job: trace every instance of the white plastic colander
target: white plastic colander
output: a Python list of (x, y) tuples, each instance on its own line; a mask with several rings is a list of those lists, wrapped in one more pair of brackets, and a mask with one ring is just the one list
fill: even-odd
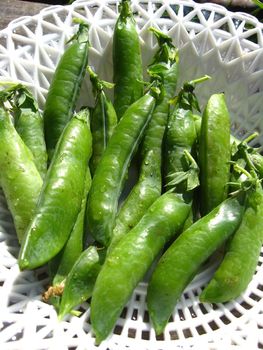
[[(78, 308), (84, 313), (79, 317), (69, 316), (62, 322), (58, 322), (53, 307), (42, 302), (40, 296), (49, 280), (45, 267), (33, 272), (29, 271), (20, 272), (17, 263), (18, 246), (11, 217), (2, 194), (0, 196), (0, 349), (30, 350), (35, 349), (140, 350), (197, 349), (252, 349), (263, 348), (263, 249), (259, 260), (257, 270), (246, 291), (238, 298), (229, 303), (212, 305), (199, 303), (198, 296), (217, 265), (210, 265), (200, 273), (186, 289), (175, 309), (163, 335), (157, 338), (151, 326), (145, 300), (147, 283), (141, 283), (136, 289), (121, 315), (111, 336), (98, 347), (96, 347), (89, 320), (89, 303), (84, 303)], [(263, 25), (254, 17), (241, 13), (231, 13), (221, 6), (210, 4), (197, 4), (191, 1), (169, 1), (161, 0), (137, 1), (133, 0), (133, 7), (141, 40), (144, 66), (150, 61), (157, 44), (147, 29), (152, 25), (170, 34), (180, 50), (180, 77), (179, 86), (185, 81), (207, 74), (211, 76), (212, 80), (198, 86), (197, 93), (203, 107), (211, 93), (224, 91), (231, 115), (233, 134), (243, 137), (256, 130), (260, 135), (253, 143), (263, 147)], [(111, 56), (113, 27), (116, 21), (118, 0), (79, 0), (68, 6), (55, 6), (44, 9), (37, 16), (20, 18), (10, 23), (8, 27), (0, 32), (0, 80), (21, 81), (31, 89), (43, 108), (50, 80), (67, 41), (75, 30), (75, 26), (72, 22), (73, 17), (79, 17), (90, 23), (90, 39), (92, 47), (90, 54), (90, 63), (105, 80), (112, 80), (112, 67)], [(92, 103), (90, 85), (87, 77), (81, 92), (80, 105)]]

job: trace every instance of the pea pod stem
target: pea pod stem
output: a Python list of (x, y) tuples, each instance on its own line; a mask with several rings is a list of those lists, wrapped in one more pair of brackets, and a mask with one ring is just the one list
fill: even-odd
[(112, 88), (114, 85), (105, 81), (101, 80), (95, 72), (88, 65), (88, 70), (92, 84), (94, 96), (95, 96), (95, 105), (92, 111), (91, 116), (91, 129), (93, 137), (93, 151), (90, 163), (91, 174), (93, 175), (102, 156), (112, 135), (117, 124), (117, 116), (113, 106), (110, 100), (107, 96), (104, 90), (107, 88)]

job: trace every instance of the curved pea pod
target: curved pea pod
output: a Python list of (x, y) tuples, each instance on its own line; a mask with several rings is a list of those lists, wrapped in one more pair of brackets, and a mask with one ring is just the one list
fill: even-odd
[(211, 280), (203, 291), (200, 296), (200, 301), (213, 303), (226, 302), (234, 299), (244, 292), (252, 278), (255, 272), (261, 250), (263, 239), (262, 226), (263, 228), (263, 194), (262, 189), (257, 189), (248, 195), (248, 200), (247, 207), (243, 216), (240, 226), (226, 246), (226, 251), (223, 259)]
[(91, 321), (92, 327), (95, 333), (97, 342), (100, 342), (108, 336), (112, 330), (123, 308), (128, 301), (136, 285), (142, 280), (152, 263), (166, 243), (174, 236), (182, 226), (189, 213), (190, 207), (174, 193), (166, 193), (157, 199), (151, 206), (136, 226), (123, 237), (109, 253), (95, 283), (91, 304)]
[(95, 105), (92, 111), (91, 116), (91, 130), (93, 138), (93, 149), (92, 156), (90, 162), (90, 167), (92, 176), (107, 146), (109, 140), (112, 135), (117, 124), (117, 116), (114, 108), (112, 103), (105, 93), (104, 88), (112, 88), (114, 84), (111, 84), (102, 80), (88, 67), (89, 72), (95, 96)]
[(43, 113), (45, 137), (49, 160), (51, 160), (56, 145), (64, 128), (73, 115), (80, 89), (86, 70), (88, 59), (88, 51), (89, 47), (88, 34), (88, 26), (84, 23), (80, 23), (78, 33), (73, 36), (71, 45), (66, 50), (60, 59), (55, 71), (49, 88)]
[(230, 175), (230, 160), (231, 156), (230, 141), (230, 119), (224, 96), (223, 94), (214, 94), (209, 99), (202, 117), (199, 145), (200, 184), (200, 195), (201, 193), (200, 207), (202, 215), (207, 213), (222, 202), (227, 196), (227, 185)]
[(66, 314), (71, 312), (74, 307), (91, 297), (94, 286), (98, 275), (101, 268), (101, 263), (99, 254), (95, 246), (91, 246), (83, 251), (73, 266), (66, 279), (63, 292), (59, 309), (59, 319), (63, 319)]
[(91, 153), (91, 148), (92, 142), (86, 112), (82, 111), (70, 120), (60, 138), (55, 151), (54, 156), (48, 170), (41, 192), (35, 214), (28, 228), (22, 243), (19, 256), (19, 266), (21, 270), (26, 269), (32, 269), (43, 265), (60, 252), (67, 241), (75, 222), (80, 209), (83, 195), (87, 166)]
[(152, 64), (149, 68), (150, 74), (159, 74), (162, 84), (162, 96), (158, 99), (144, 137), (140, 150), (140, 167), (139, 178), (122, 205), (116, 218), (116, 223), (113, 233), (113, 239), (111, 245), (116, 243), (122, 236), (135, 226), (152, 203), (161, 195), (162, 189), (161, 162), (162, 164), (162, 147), (163, 137), (169, 113), (169, 100), (173, 97), (176, 88), (178, 72), (178, 65), (177, 50), (171, 42), (171, 38), (160, 32), (155, 29), (154, 30), (159, 42), (159, 49), (156, 53)]
[(143, 81), (143, 71), (139, 36), (136, 29), (136, 23), (131, 10), (130, 0), (122, 0), (119, 7), (120, 13), (114, 29), (113, 40), (113, 81), (115, 85), (114, 92), (114, 106), (119, 120), (129, 106), (143, 95), (143, 86), (141, 82)]
[(178, 237), (166, 251), (159, 261), (152, 275), (148, 286), (147, 295), (147, 303), (150, 317), (157, 335), (162, 333), (171, 315), (180, 296), (187, 285), (197, 273), (200, 267), (212, 253), (222, 245), (235, 231), (240, 223), (243, 213), (243, 203), (241, 199), (237, 198), (231, 198), (226, 200), (208, 214), (193, 224)]
[(16, 131), (12, 122), (10, 114), (6, 111), (0, 108), (0, 137), (1, 141), (0, 154), (0, 184), (6, 197), (7, 203), (13, 218), (18, 240), (21, 241), (35, 211), (36, 206), (43, 182), (34, 162), (32, 154)]
[(75, 262), (83, 251), (84, 241), (84, 226), (86, 206), (87, 198), (88, 194), (91, 184), (91, 177), (89, 169), (87, 169), (86, 176), (85, 185), (82, 200), (81, 206), (75, 223), (71, 232), (68, 240), (60, 253), (54, 259), (50, 264), (50, 268), (51, 272), (55, 273), (52, 279), (52, 286), (60, 285), (64, 281), (71, 269)]
[(95, 171), (89, 195), (87, 206), (87, 223), (90, 231), (95, 240), (104, 246), (108, 246), (110, 242), (115, 221), (119, 198), (124, 185), (128, 168), (131, 160), (144, 134), (144, 132), (151, 117), (155, 104), (155, 98), (149, 94), (146, 94), (128, 108), (116, 127), (112, 136)]

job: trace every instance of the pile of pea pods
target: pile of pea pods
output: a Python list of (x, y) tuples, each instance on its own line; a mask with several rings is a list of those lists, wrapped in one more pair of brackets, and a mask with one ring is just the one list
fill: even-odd
[[(47, 264), (51, 283), (42, 297), (57, 309), (59, 319), (63, 319), (85, 300), (90, 300), (90, 317), (93, 331), (98, 344), (110, 335), (121, 312), (138, 284), (154, 264), (147, 288), (147, 304), (151, 321), (157, 335), (162, 333), (183, 291), (211, 256), (219, 250), (223, 253), (217, 269), (200, 296), (202, 302), (216, 303), (229, 301), (240, 295), (247, 287), (255, 271), (263, 240), (263, 195), (261, 184), (263, 173), (263, 156), (248, 143), (257, 135), (253, 134), (245, 140), (238, 140), (230, 134), (230, 117), (223, 93), (211, 95), (201, 112), (194, 90), (197, 84), (205, 84), (210, 77), (206, 76), (184, 83), (182, 87), (177, 87), (179, 53), (169, 36), (154, 28), (150, 29), (157, 41), (158, 47), (147, 70), (149, 80), (144, 81), (139, 38), (129, 0), (123, 0), (119, 6), (119, 14), (113, 34), (113, 83), (103, 81), (88, 64), (89, 48), (89, 29), (86, 23), (78, 21), (78, 30), (68, 44), (56, 68), (47, 96), (43, 113), (39, 112), (37, 103), (26, 87), (20, 84), (11, 84), (0, 91), (0, 135), (2, 142), (0, 153), (0, 183), (13, 218), (20, 246), (18, 261), (20, 269), (34, 269)], [(86, 73), (90, 78), (95, 105), (75, 111), (80, 89)], [(138, 169), (138, 175), (130, 184), (129, 175), (132, 168)], [(107, 95), (109, 89), (114, 89), (113, 103)]]

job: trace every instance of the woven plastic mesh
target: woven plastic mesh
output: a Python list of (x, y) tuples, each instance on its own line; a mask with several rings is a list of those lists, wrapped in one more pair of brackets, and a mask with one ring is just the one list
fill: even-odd
[[(263, 348), (263, 250), (260, 256), (254, 277), (247, 289), (240, 297), (229, 303), (212, 305), (199, 303), (198, 296), (210, 277), (216, 266), (216, 261), (205, 268), (186, 289), (174, 311), (163, 335), (157, 338), (151, 326), (145, 300), (147, 283), (141, 283), (136, 289), (121, 315), (111, 336), (97, 348), (89, 320), (89, 306), (87, 302), (78, 307), (83, 313), (81, 317), (68, 316), (63, 322), (58, 322), (53, 307), (42, 302), (40, 296), (49, 280), (45, 267), (35, 271), (20, 272), (17, 265), (18, 246), (12, 221), (3, 196), (0, 195), (0, 349), (89, 349), (106, 350), (141, 349), (145, 350), (170, 349), (224, 349), (239, 348), (250, 349)], [(258, 131), (260, 136), (254, 141), (260, 148), (263, 144), (263, 26), (253, 17), (240, 13), (232, 13), (217, 5), (207, 4), (200, 5), (190, 1), (133, 1), (133, 7), (141, 40), (144, 66), (150, 61), (157, 44), (148, 30), (150, 26), (154, 26), (171, 35), (175, 44), (180, 50), (180, 83), (207, 74), (213, 78), (196, 89), (203, 107), (211, 93), (224, 91), (226, 96), (231, 115), (233, 133), (243, 138), (253, 131)], [(72, 22), (73, 17), (79, 17), (90, 23), (90, 39), (92, 47), (90, 54), (90, 64), (107, 80), (112, 80), (112, 64), (111, 57), (113, 28), (117, 17), (117, 0), (99, 0), (97, 1), (77, 1), (69, 6), (57, 6), (44, 9), (37, 16), (20, 18), (12, 23), (4, 30), (0, 32), (0, 74), (1, 80), (21, 81), (31, 89), (42, 107), (53, 72), (68, 40), (77, 27)], [(88, 79), (84, 83), (79, 104), (92, 103), (91, 91)]]

